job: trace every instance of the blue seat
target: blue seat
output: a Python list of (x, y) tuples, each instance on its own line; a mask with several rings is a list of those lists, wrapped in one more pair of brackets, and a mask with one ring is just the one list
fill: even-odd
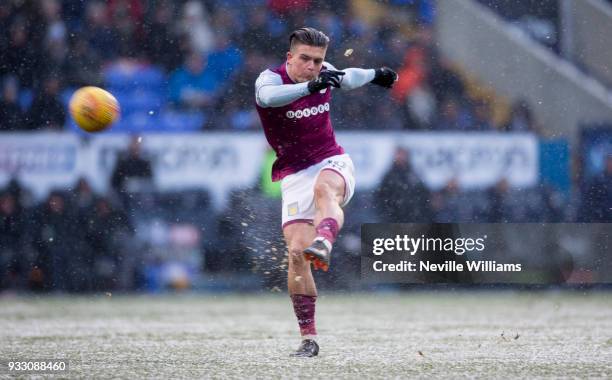
[(121, 125), (123, 130), (131, 132), (143, 132), (161, 130), (160, 126), (159, 117), (157, 114), (150, 114), (147, 112), (138, 111), (140, 112), (133, 112), (122, 119)]
[(68, 107), (69, 103), (70, 100), (72, 96), (77, 89), (78, 88), (69, 87), (62, 90), (59, 95), (61, 101), (64, 106)]
[(19, 92), (18, 98), (18, 102), (22, 110), (25, 111), (29, 109), (33, 101), (34, 95), (33, 91), (31, 89), (27, 88), (22, 88)]
[(159, 68), (155, 66), (117, 64), (109, 67), (104, 73), (104, 79), (107, 88), (112, 91), (121, 90), (127, 90), (137, 88), (158, 91), (163, 90), (167, 82), (164, 72)]
[(196, 131), (201, 129), (206, 120), (206, 115), (202, 112), (188, 112), (166, 111), (161, 114), (161, 121), (162, 129), (169, 132), (182, 131)]
[(126, 90), (126, 89), (114, 91), (113, 94), (119, 103), (121, 109), (122, 115), (128, 115), (134, 112), (144, 111), (149, 112), (151, 111), (157, 114), (161, 109), (165, 103), (165, 99), (162, 93), (154, 91), (139, 89)]

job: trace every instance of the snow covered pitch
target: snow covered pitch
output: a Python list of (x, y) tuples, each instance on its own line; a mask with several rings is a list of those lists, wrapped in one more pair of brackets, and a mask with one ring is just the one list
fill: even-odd
[(444, 292), (322, 295), (317, 302), (317, 318), (321, 349), (320, 357), (312, 359), (294, 359), (287, 356), (298, 345), (297, 328), (288, 297), (281, 294), (237, 296), (117, 296), (17, 298), (4, 296), (0, 299), (0, 360), (15, 360), (65, 358), (70, 362), (68, 377), (121, 378), (189, 378), (204, 377), (227, 378), (388, 378), (392, 377), (411, 378), (508, 378), (559, 377), (600, 378), (612, 376), (612, 293), (554, 292)]

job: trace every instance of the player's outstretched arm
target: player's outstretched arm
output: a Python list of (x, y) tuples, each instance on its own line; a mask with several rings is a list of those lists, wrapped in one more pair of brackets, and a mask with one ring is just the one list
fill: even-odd
[(344, 72), (332, 70), (325, 70), (320, 73), (318, 77), (308, 82), (293, 84), (282, 84), (282, 80), (279, 75), (269, 71), (264, 71), (257, 80), (255, 85), (256, 97), (256, 101), (258, 105), (265, 108), (270, 107), (280, 107), (288, 104), (302, 97), (330, 87), (340, 87), (341, 78), (346, 74)]
[[(383, 67), (376, 69), (348, 68), (341, 70), (345, 73), (340, 84), (340, 88), (347, 90), (351, 90), (362, 86), (368, 83), (376, 84), (390, 89), (398, 78), (397, 73), (388, 67)], [(333, 70), (336, 70), (334, 66), (326, 62), (325, 64)]]
[(362, 86), (368, 83), (376, 84), (386, 88), (391, 88), (397, 80), (398, 76), (396, 72), (386, 67), (376, 69), (347, 68), (342, 71), (346, 73), (340, 86), (342, 89), (349, 90), (354, 89)]

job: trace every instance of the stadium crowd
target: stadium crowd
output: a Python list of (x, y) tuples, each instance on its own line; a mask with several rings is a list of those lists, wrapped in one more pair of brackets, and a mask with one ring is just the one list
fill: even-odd
[[(253, 83), (261, 69), (282, 63), (287, 46), (286, 36), (297, 25), (311, 25), (327, 32), (332, 40), (327, 59), (338, 67), (375, 67), (386, 65), (396, 68), (400, 74), (400, 80), (391, 93), (371, 88), (357, 90), (350, 96), (338, 97), (334, 103), (334, 122), (337, 129), (536, 130), (527, 104), (519, 101), (511, 112), (508, 106), (504, 117), (494, 117), (494, 100), (481, 95), (472, 96), (461, 73), (438, 55), (431, 26), (435, 13), (432, 0), (397, 0), (386, 3), (349, 1), (261, 1), (220, 0), (216, 1), (72, 0), (43, 0), (39, 3), (8, 0), (0, 3), (0, 48), (4, 53), (0, 58), (2, 101), (0, 105), (0, 131), (63, 129), (68, 124), (66, 104), (73, 90), (84, 85), (98, 85), (108, 88), (118, 97), (123, 109), (122, 121), (130, 122), (130, 114), (145, 111), (196, 113), (203, 117), (192, 119), (194, 129), (217, 129), (246, 130), (260, 128), (253, 107)], [(127, 72), (136, 83), (130, 89), (114, 86), (113, 74)], [(134, 105), (134, 88), (152, 81), (156, 83), (138, 94), (145, 99)], [(162, 123), (163, 119), (151, 119), (154, 124)]]

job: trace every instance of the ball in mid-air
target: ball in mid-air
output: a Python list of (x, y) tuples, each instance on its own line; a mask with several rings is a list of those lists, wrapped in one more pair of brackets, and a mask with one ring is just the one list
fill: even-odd
[(120, 112), (120, 107), (115, 97), (110, 93), (102, 88), (91, 86), (79, 88), (72, 96), (69, 103), (70, 113), (78, 126), (88, 132), (96, 132), (104, 130), (119, 118)]

